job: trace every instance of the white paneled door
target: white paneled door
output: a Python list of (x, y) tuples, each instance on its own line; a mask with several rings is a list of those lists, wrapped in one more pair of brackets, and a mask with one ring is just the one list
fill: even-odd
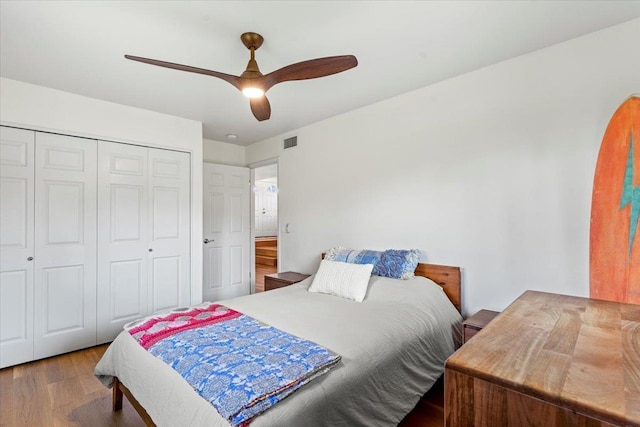
[(98, 271), (98, 343), (110, 341), (121, 331), (124, 324), (147, 314), (147, 280), (149, 239), (148, 222), (148, 148), (125, 144), (112, 143), (101, 141), (99, 145), (98, 162), (98, 184), (99, 188), (98, 207), (98, 238), (99, 248)]
[(34, 230), (33, 206), (34, 202), (34, 145), (35, 132), (12, 128), (0, 127), (0, 368), (28, 361), (33, 359), (33, 324)]
[(97, 177), (96, 173), (97, 141), (38, 132), (36, 136), (35, 211), (34, 358), (38, 359), (63, 352), (95, 345), (96, 341), (96, 202)]
[(147, 297), (150, 305), (149, 309), (150, 313), (157, 313), (180, 307), (187, 307), (190, 302), (190, 193), (189, 189), (190, 171), (190, 157), (187, 153), (156, 149), (149, 149), (149, 210), (150, 214), (149, 264), (148, 268), (149, 286)]
[[(191, 235), (190, 154), (181, 152), (46, 133), (0, 126), (0, 368), (83, 348), (113, 340), (124, 324), (148, 315), (188, 306), (191, 301)], [(232, 196), (231, 210), (239, 209)], [(240, 227), (234, 222), (231, 229)]]
[(203, 296), (204, 300), (211, 301), (249, 294), (250, 288), (250, 181), (248, 168), (204, 163), (204, 283)]
[(277, 236), (278, 227), (277, 200), (277, 185), (271, 182), (259, 181), (256, 182), (255, 201), (255, 237), (272, 236)]
[(98, 159), (99, 164), (98, 233), (99, 244), (98, 293), (98, 343), (110, 341), (121, 331), (123, 324), (147, 315), (189, 305), (190, 299), (190, 245), (189, 154), (179, 152), (101, 141)]

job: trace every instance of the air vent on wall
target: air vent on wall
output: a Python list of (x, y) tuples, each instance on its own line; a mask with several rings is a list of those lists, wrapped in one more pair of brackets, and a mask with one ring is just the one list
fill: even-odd
[(297, 136), (295, 136), (288, 138), (284, 139), (284, 149), (292, 148), (297, 146)]

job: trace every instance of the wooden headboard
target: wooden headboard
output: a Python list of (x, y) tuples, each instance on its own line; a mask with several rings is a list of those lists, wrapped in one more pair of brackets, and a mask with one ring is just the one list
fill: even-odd
[[(462, 313), (461, 290), (461, 271), (459, 267), (441, 265), (424, 263), (418, 263), (417, 267), (415, 271), (415, 275), (425, 277), (440, 285), (450, 300), (459, 312)], [(321, 255), (322, 259), (326, 258), (324, 251)]]
[(415, 271), (415, 275), (425, 277), (433, 281), (442, 287), (445, 293), (456, 308), (460, 312), (462, 311), (461, 294), (461, 271), (459, 267), (448, 266), (433, 264), (419, 263)]

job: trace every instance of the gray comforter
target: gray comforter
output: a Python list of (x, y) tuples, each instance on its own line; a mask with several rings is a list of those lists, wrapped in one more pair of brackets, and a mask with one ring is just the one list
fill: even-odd
[[(444, 362), (459, 345), (462, 319), (439, 286), (424, 277), (407, 280), (396, 280), (372, 276), (366, 298), (360, 303), (334, 296), (307, 292), (311, 278), (292, 286), (258, 294), (226, 300), (220, 303), (290, 333), (313, 341), (341, 355), (343, 361), (327, 374), (311, 382), (254, 420), (251, 426), (396, 426), (444, 371)], [(113, 342), (95, 368), (95, 373), (105, 385), (110, 385), (115, 375), (126, 385), (158, 426), (228, 426), (227, 422), (172, 369), (143, 349), (127, 332), (123, 332)]]

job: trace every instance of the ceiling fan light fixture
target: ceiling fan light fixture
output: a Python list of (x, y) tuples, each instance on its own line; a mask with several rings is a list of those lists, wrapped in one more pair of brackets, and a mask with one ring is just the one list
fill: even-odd
[(172, 69), (211, 76), (224, 80), (240, 90), (244, 95), (250, 99), (250, 108), (255, 118), (259, 121), (269, 120), (271, 113), (271, 107), (265, 93), (276, 84), (290, 81), (314, 79), (339, 73), (358, 66), (357, 59), (352, 55), (333, 56), (313, 59), (291, 64), (264, 75), (260, 71), (255, 58), (255, 52), (262, 44), (264, 40), (262, 36), (253, 32), (249, 32), (241, 34), (241, 39), (246, 48), (250, 50), (250, 59), (244, 72), (238, 76), (201, 68), (148, 58), (139, 57), (130, 55), (124, 55), (127, 59)]
[(264, 90), (258, 87), (253, 86), (249, 86), (242, 89), (242, 92), (246, 97), (251, 98), (258, 98), (264, 95)]

